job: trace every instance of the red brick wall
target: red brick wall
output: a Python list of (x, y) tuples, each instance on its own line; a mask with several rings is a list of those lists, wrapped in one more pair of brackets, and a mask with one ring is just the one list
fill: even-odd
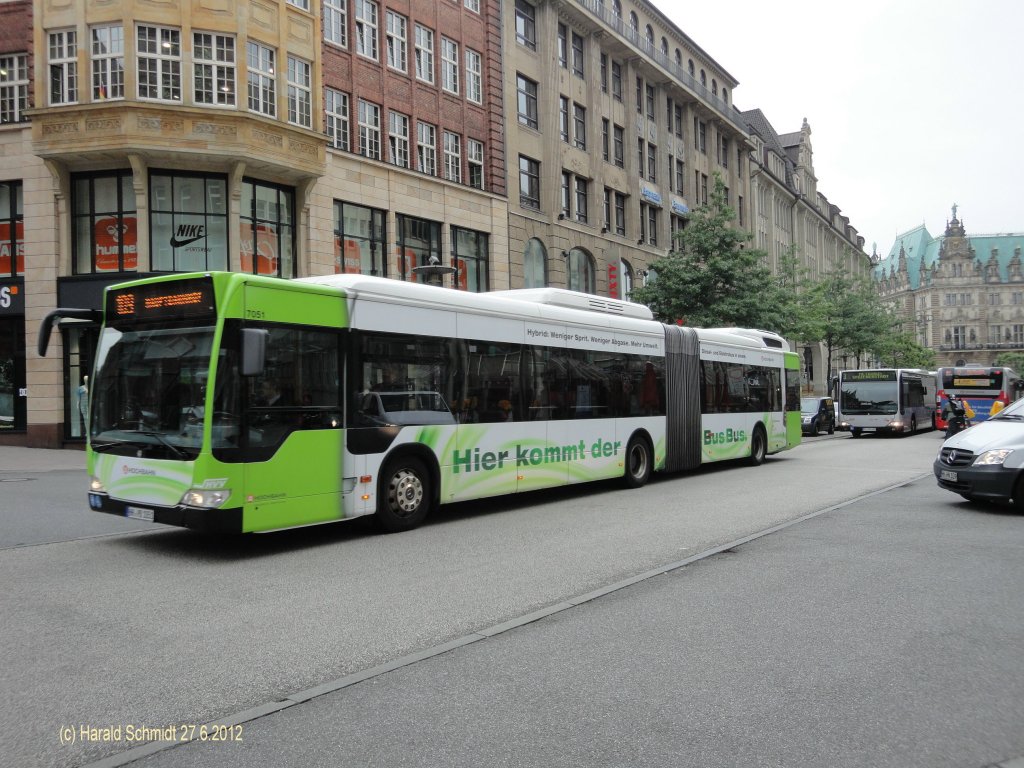
[(0, 4), (0, 54), (20, 53), (24, 52), (28, 53), (30, 85), (29, 90), (29, 107), (33, 106), (32, 94), (33, 90), (31, 84), (33, 73), (33, 9), (31, 0), (18, 0), (14, 2)]
[[(410, 117), (410, 155), (415, 162), (415, 124), (419, 119), (437, 126), (438, 173), (441, 168), (442, 131), (448, 130), (464, 136), (463, 153), (468, 139), (483, 141), (485, 148), (485, 182), (487, 190), (505, 195), (501, 54), (501, 8), (499, 0), (481, 0), (481, 12), (477, 14), (466, 9), (462, 1), (442, 0), (427, 2), (412, 0), (389, 0), (380, 3), (378, 19), (378, 61), (368, 60), (355, 54), (355, 22), (353, 8), (349, 5), (347, 50), (324, 42), (322, 59), (323, 85), (350, 94), (350, 121), (354, 133), (357, 119), (357, 101), (360, 97), (383, 107), (381, 132), (382, 148), (387, 145), (387, 110), (393, 109)], [(386, 12), (390, 9), (407, 18), (407, 69), (404, 74), (386, 67)], [(431, 85), (415, 79), (415, 26), (418, 22), (434, 31), (435, 82)], [(460, 94), (456, 96), (441, 90), (441, 36), (459, 44)], [(470, 103), (465, 96), (465, 52), (469, 47), (482, 55), (483, 104)]]

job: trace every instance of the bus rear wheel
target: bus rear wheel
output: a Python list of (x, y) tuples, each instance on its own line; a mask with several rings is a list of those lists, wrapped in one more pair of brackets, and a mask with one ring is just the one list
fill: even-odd
[(376, 514), (377, 523), (385, 532), (398, 532), (414, 528), (421, 524), (425, 518), (431, 503), (430, 477), (425, 466), (419, 459), (410, 456), (394, 458), (388, 461), (380, 476), (381, 487), (378, 499), (378, 508)]
[(646, 484), (650, 477), (652, 469), (652, 457), (649, 445), (643, 437), (635, 436), (630, 441), (626, 449), (624, 483), (629, 488), (638, 488)]
[(754, 428), (751, 440), (751, 452), (746, 462), (751, 466), (759, 466), (764, 462), (767, 452), (767, 443), (764, 429), (760, 425)]

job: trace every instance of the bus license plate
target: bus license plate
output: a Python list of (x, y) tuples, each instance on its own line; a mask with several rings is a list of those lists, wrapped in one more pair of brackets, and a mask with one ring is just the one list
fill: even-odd
[(152, 509), (128, 506), (125, 511), (125, 517), (152, 522), (154, 521), (154, 510)]
[(956, 471), (942, 470), (941, 469), (940, 474), (941, 479), (953, 482), (958, 482), (958, 474)]

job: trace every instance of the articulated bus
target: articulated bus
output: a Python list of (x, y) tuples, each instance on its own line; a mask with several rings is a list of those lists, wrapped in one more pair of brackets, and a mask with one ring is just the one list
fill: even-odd
[(947, 421), (941, 417), (950, 395), (965, 398), (975, 413), (972, 422), (984, 421), (988, 418), (997, 400), (1001, 408), (1021, 397), (1024, 381), (1009, 367), (960, 366), (956, 367), (942, 367), (938, 369), (938, 390), (936, 396), (936, 423), (939, 428), (946, 429)]
[[(799, 357), (774, 333), (737, 329), (701, 330), (657, 323), (645, 306), (557, 289), (526, 289), (479, 294), (361, 275), (337, 275), (289, 280), (233, 273), (197, 273), (148, 278), (107, 288), (90, 396), (88, 435), (89, 505), (93, 511), (220, 532), (259, 532), (372, 515), (385, 531), (413, 528), (438, 504), (617, 477), (630, 487), (642, 486), (654, 471), (686, 470), (708, 462), (738, 458), (754, 465), (800, 442)], [(87, 317), (96, 310), (57, 309), (43, 321), (38, 348), (44, 354), (52, 326), (63, 317)]]
[(854, 438), (860, 437), (863, 432), (913, 433), (921, 429), (933, 429), (935, 422), (935, 395), (937, 388), (936, 374), (918, 369), (886, 368), (878, 369), (844, 370), (839, 373), (839, 409), (842, 421), (847, 424)]

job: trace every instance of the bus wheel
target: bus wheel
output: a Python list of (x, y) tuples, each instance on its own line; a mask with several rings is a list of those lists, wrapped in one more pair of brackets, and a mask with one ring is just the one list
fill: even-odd
[(859, 438), (861, 435), (861, 429), (851, 428), (851, 436), (854, 438)]
[(650, 477), (652, 469), (652, 459), (650, 447), (645, 439), (639, 436), (634, 436), (630, 441), (626, 450), (626, 465), (624, 477), (625, 485), (629, 488), (638, 488), (646, 484)]
[(760, 466), (764, 461), (766, 456), (767, 448), (766, 439), (764, 429), (760, 426), (756, 426), (753, 432), (751, 443), (751, 452), (746, 462), (752, 466)]
[(397, 532), (416, 528), (424, 519), (431, 504), (429, 474), (420, 460), (410, 456), (393, 458), (387, 462), (380, 476), (381, 488), (376, 516), (378, 524), (387, 532)]

